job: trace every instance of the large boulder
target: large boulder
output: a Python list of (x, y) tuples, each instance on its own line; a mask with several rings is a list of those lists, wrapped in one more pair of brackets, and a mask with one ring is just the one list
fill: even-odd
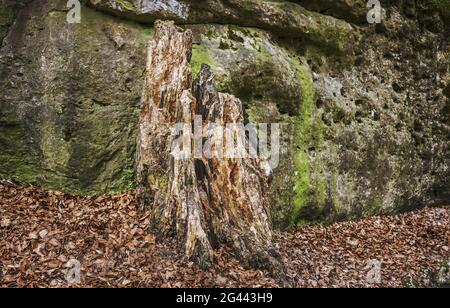
[(0, 54), (1, 88), (0, 105), (1, 148), (0, 153), (0, 177), (13, 178), (27, 182), (34, 181), (46, 187), (84, 194), (106, 192), (122, 191), (132, 183), (135, 146), (135, 136), (142, 84), (142, 75), (145, 69), (145, 57), (149, 31), (141, 26), (128, 22), (124, 22), (83, 7), (82, 12), (83, 21), (79, 24), (67, 24), (66, 19), (66, 1), (33, 1), (21, 11), (4, 42)]
[(89, 4), (97, 9), (111, 13), (118, 16), (144, 23), (152, 23), (158, 19), (174, 19), (180, 24), (230, 24), (267, 30), (279, 35), (299, 39), (307, 39), (340, 51), (347, 51), (358, 39), (358, 34), (355, 28), (342, 20), (329, 16), (306, 10), (301, 6), (293, 2), (287, 1), (243, 0), (206, 0), (202, 1), (194, 0), (170, 0), (160, 1), (146, 0), (142, 1), (138, 0), (88, 0)]

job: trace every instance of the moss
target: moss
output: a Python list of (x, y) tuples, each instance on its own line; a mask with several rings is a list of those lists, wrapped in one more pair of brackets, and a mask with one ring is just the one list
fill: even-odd
[[(356, 28), (350, 26), (350, 24), (342, 20), (334, 18), (330, 18), (330, 16), (307, 10), (300, 6), (300, 12), (306, 16), (309, 19), (308, 32), (302, 37), (311, 43), (318, 44), (316, 45), (321, 46), (329, 53), (347, 53), (352, 50), (358, 40), (362, 37)], [(299, 10), (298, 4), (284, 1), (278, 1), (283, 6), (285, 11), (289, 11), (290, 7), (292, 11)]]
[(244, 43), (244, 36), (248, 36), (249, 32), (250, 31), (245, 31), (243, 28), (235, 26), (231, 26), (229, 27), (228, 28), (228, 37), (229, 39), (239, 43)]
[(322, 124), (314, 109), (315, 95), (311, 73), (308, 67), (302, 64), (294, 57), (293, 64), (296, 68), (302, 91), (302, 98), (300, 106), (300, 114), (295, 124), (294, 145), (295, 189), (291, 219), (291, 225), (293, 226), (303, 219), (311, 219), (313, 220), (319, 216), (323, 210), (327, 200), (327, 186), (323, 176), (321, 160), (318, 156), (313, 160), (310, 159), (310, 151), (318, 152), (323, 141)]
[(202, 63), (203, 64), (207, 64), (211, 66), (212, 67), (214, 66), (214, 62), (211, 58), (209, 54), (207, 49), (203, 46), (202, 45), (194, 44), (193, 46), (191, 59), (190, 64), (192, 72), (192, 77), (194, 80), (200, 71)]
[[(327, 44), (331, 47), (334, 47), (338, 52), (342, 52), (347, 53), (352, 50), (361, 38), (359, 31), (352, 27), (349, 24), (338, 19), (330, 19), (326, 16), (319, 14), (315, 13), (311, 13), (317, 21), (315, 24), (317, 26), (311, 30), (311, 34), (310, 39), (321, 45)], [(331, 23), (324, 27), (321, 25)]]
[(251, 105), (251, 102), (258, 103), (259, 100), (270, 97), (270, 91), (275, 91), (268, 85), (274, 85), (275, 76), (277, 72), (277, 68), (274, 64), (275, 59), (269, 52), (266, 47), (261, 44), (263, 43), (259, 42), (254, 42), (254, 46), (255, 51), (252, 55), (252, 62), (247, 63), (243, 68), (238, 66), (236, 71), (231, 73), (230, 80), (230, 90), (235, 93), (237, 97)]
[(2, 4), (0, 1), (0, 26), (10, 25), (13, 22), (14, 18), (14, 12), (12, 8), (6, 4)]
[(329, 190), (330, 188), (330, 199), (328, 200), (331, 204), (333, 208), (334, 211), (340, 208), (340, 202), (338, 196), (338, 190), (337, 173), (338, 172), (334, 171), (331, 176), (330, 185)]
[(232, 49), (232, 47), (227, 41), (223, 40), (220, 41), (219, 49), (225, 50), (230, 49)]
[(359, 216), (368, 217), (381, 214), (380, 213), (380, 211), (383, 207), (383, 200), (384, 200), (383, 196), (382, 196), (374, 195), (376, 196), (371, 196), (371, 197), (363, 207), (361, 215), (357, 215)]
[(128, 190), (132, 190), (136, 188), (135, 181), (136, 178), (135, 171), (132, 166), (129, 166), (125, 168), (125, 169), (122, 173), (122, 177), (116, 182), (107, 189), (107, 193), (112, 194), (118, 194), (123, 193), (123, 192)]
[(158, 191), (166, 195), (169, 193), (169, 180), (167, 176), (163, 175), (151, 174), (150, 176), (149, 174), (147, 181), (150, 187), (153, 191)]
[(15, 18), (16, 12), (11, 7), (6, 4), (3, 4), (0, 0), (0, 47), (2, 44), (3, 40), (6, 36), (8, 33), (9, 28), (13, 23)]
[(450, 0), (426, 0), (425, 3), (425, 4), (434, 9), (436, 9), (440, 11), (444, 14), (448, 16), (450, 13)]
[(19, 183), (26, 184), (34, 182), (37, 174), (35, 164), (31, 159), (25, 145), (23, 129), (15, 125), (9, 125), (1, 128), (0, 141), (0, 178), (6, 179), (12, 179), (18, 181)]
[(139, 26), (138, 29), (140, 29), (143, 34), (150, 39), (150, 37), (153, 37), (154, 33), (155, 32), (153, 27), (148, 27), (141, 25), (143, 26)]
[[(66, 56), (54, 59), (54, 63), (65, 63), (73, 73), (72, 78), (79, 80), (77, 85), (69, 84), (76, 89), (73, 93), (50, 92), (46, 94), (50, 109), (45, 114), (49, 117), (40, 123), (40, 145), (43, 159), (41, 164), (44, 170), (40, 183), (46, 187), (84, 195), (100, 193), (119, 193), (134, 187), (134, 165), (135, 137), (138, 115), (138, 102), (135, 109), (133, 105), (139, 98), (140, 88), (133, 92), (133, 84), (127, 91), (119, 92), (121, 102), (127, 102), (127, 104), (117, 104), (119, 98), (111, 97), (109, 93), (94, 89), (105, 88), (109, 85), (104, 79), (105, 69), (109, 69), (100, 51), (109, 48), (115, 33), (128, 34), (127, 48), (144, 51), (149, 38), (153, 33), (153, 28), (146, 27), (129, 22), (119, 23), (112, 18), (82, 5), (82, 23), (71, 27), (75, 43), (73, 51), (86, 64), (98, 65), (99, 69), (92, 71), (85, 71), (78, 61), (68, 61)], [(45, 21), (50, 30), (64, 27), (65, 17), (63, 12), (54, 11), (48, 14)], [(50, 68), (46, 70), (47, 75), (53, 73)]]
[(43, 155), (43, 159), (42, 163), (51, 170), (58, 172), (66, 172), (71, 153), (70, 144), (67, 143), (62, 137), (55, 134), (55, 131), (59, 131), (55, 124), (50, 121), (45, 121), (41, 126), (41, 140), (40, 138), (41, 150)]
[(300, 105), (300, 114), (295, 131), (295, 142), (296, 152), (294, 158), (294, 163), (296, 176), (295, 189), (295, 196), (293, 202), (293, 211), (291, 224), (295, 224), (301, 211), (308, 203), (310, 187), (310, 178), (311, 174), (309, 165), (308, 150), (309, 144), (312, 137), (312, 119), (314, 92), (311, 78), (307, 68), (303, 66), (299, 63), (295, 63), (297, 74), (301, 84), (302, 90), (302, 101)]
[(138, 13), (138, 9), (136, 8), (134, 4), (129, 1), (125, 0), (115, 0), (115, 4), (116, 3), (123, 9), (129, 11)]

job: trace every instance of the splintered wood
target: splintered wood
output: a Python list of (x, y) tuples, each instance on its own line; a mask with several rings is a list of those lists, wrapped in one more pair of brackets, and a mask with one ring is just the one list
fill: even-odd
[[(180, 133), (176, 128), (179, 123), (189, 126), (194, 126), (194, 118), (200, 115), (200, 124), (205, 132), (211, 123), (221, 126), (229, 124), (244, 124), (244, 119), (242, 103), (234, 96), (217, 92), (213, 75), (208, 66), (203, 65), (197, 79), (192, 83), (189, 63), (192, 50), (192, 34), (189, 30), (183, 31), (170, 22), (157, 22), (155, 35), (149, 46), (148, 61), (140, 118), (137, 154), (137, 193), (141, 206), (151, 208), (151, 227), (161, 238), (176, 237), (187, 256), (195, 260), (205, 268), (213, 263), (213, 248), (224, 245), (231, 249), (240, 260), (249, 265), (270, 270), (274, 273), (280, 273), (285, 270), (277, 251), (272, 244), (272, 232), (270, 212), (267, 195), (268, 191), (268, 178), (261, 168), (259, 158), (230, 158), (219, 155), (189, 155), (173, 156), (173, 144), (181, 138), (190, 138), (190, 134)], [(213, 150), (226, 141), (213, 138), (209, 141), (209, 148)], [(205, 142), (206, 137), (204, 133), (200, 138), (201, 145)], [(244, 145), (248, 145), (248, 140), (243, 140)]]

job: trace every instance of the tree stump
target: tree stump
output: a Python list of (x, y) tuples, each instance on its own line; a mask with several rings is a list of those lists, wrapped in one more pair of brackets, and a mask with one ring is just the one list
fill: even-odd
[[(189, 30), (183, 31), (171, 22), (157, 22), (155, 35), (150, 43), (141, 110), (137, 154), (137, 195), (142, 207), (151, 207), (151, 227), (160, 238), (176, 237), (188, 257), (194, 259), (204, 268), (213, 264), (213, 249), (223, 245), (231, 249), (237, 258), (251, 266), (268, 269), (274, 273), (282, 273), (284, 269), (280, 256), (272, 243), (272, 231), (270, 209), (268, 202), (268, 178), (261, 168), (261, 162), (257, 157), (229, 158), (220, 149), (228, 142), (238, 142), (237, 151), (250, 144), (246, 136), (214, 134), (215, 130), (209, 127), (212, 122), (219, 128), (231, 123), (243, 128), (244, 120), (242, 103), (234, 96), (217, 92), (213, 76), (208, 66), (203, 65), (197, 79), (192, 83), (189, 63), (192, 51), (192, 34)], [(191, 134), (194, 127), (200, 128), (200, 134)], [(212, 154), (206, 155), (205, 144)]]

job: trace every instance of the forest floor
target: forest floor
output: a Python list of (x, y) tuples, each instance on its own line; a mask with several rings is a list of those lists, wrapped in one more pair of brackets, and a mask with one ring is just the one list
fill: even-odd
[[(119, 196), (76, 197), (56, 192), (45, 191), (32, 186), (24, 188), (3, 180), (0, 184), (0, 287), (67, 287), (67, 262), (73, 258), (81, 263), (81, 283), (71, 286), (80, 287), (278, 287), (277, 282), (264, 271), (244, 268), (224, 249), (215, 253), (215, 266), (205, 271), (178, 254), (174, 242), (157, 243), (154, 236), (148, 232), (148, 213), (136, 211), (133, 191)], [(437, 208), (431, 208), (397, 216), (368, 218), (353, 222), (338, 223), (328, 226), (317, 225), (301, 227), (297, 231), (278, 233), (275, 240), (280, 249), (287, 268), (287, 279), (293, 287), (378, 287), (433, 286), (439, 271), (450, 259), (450, 206)]]

